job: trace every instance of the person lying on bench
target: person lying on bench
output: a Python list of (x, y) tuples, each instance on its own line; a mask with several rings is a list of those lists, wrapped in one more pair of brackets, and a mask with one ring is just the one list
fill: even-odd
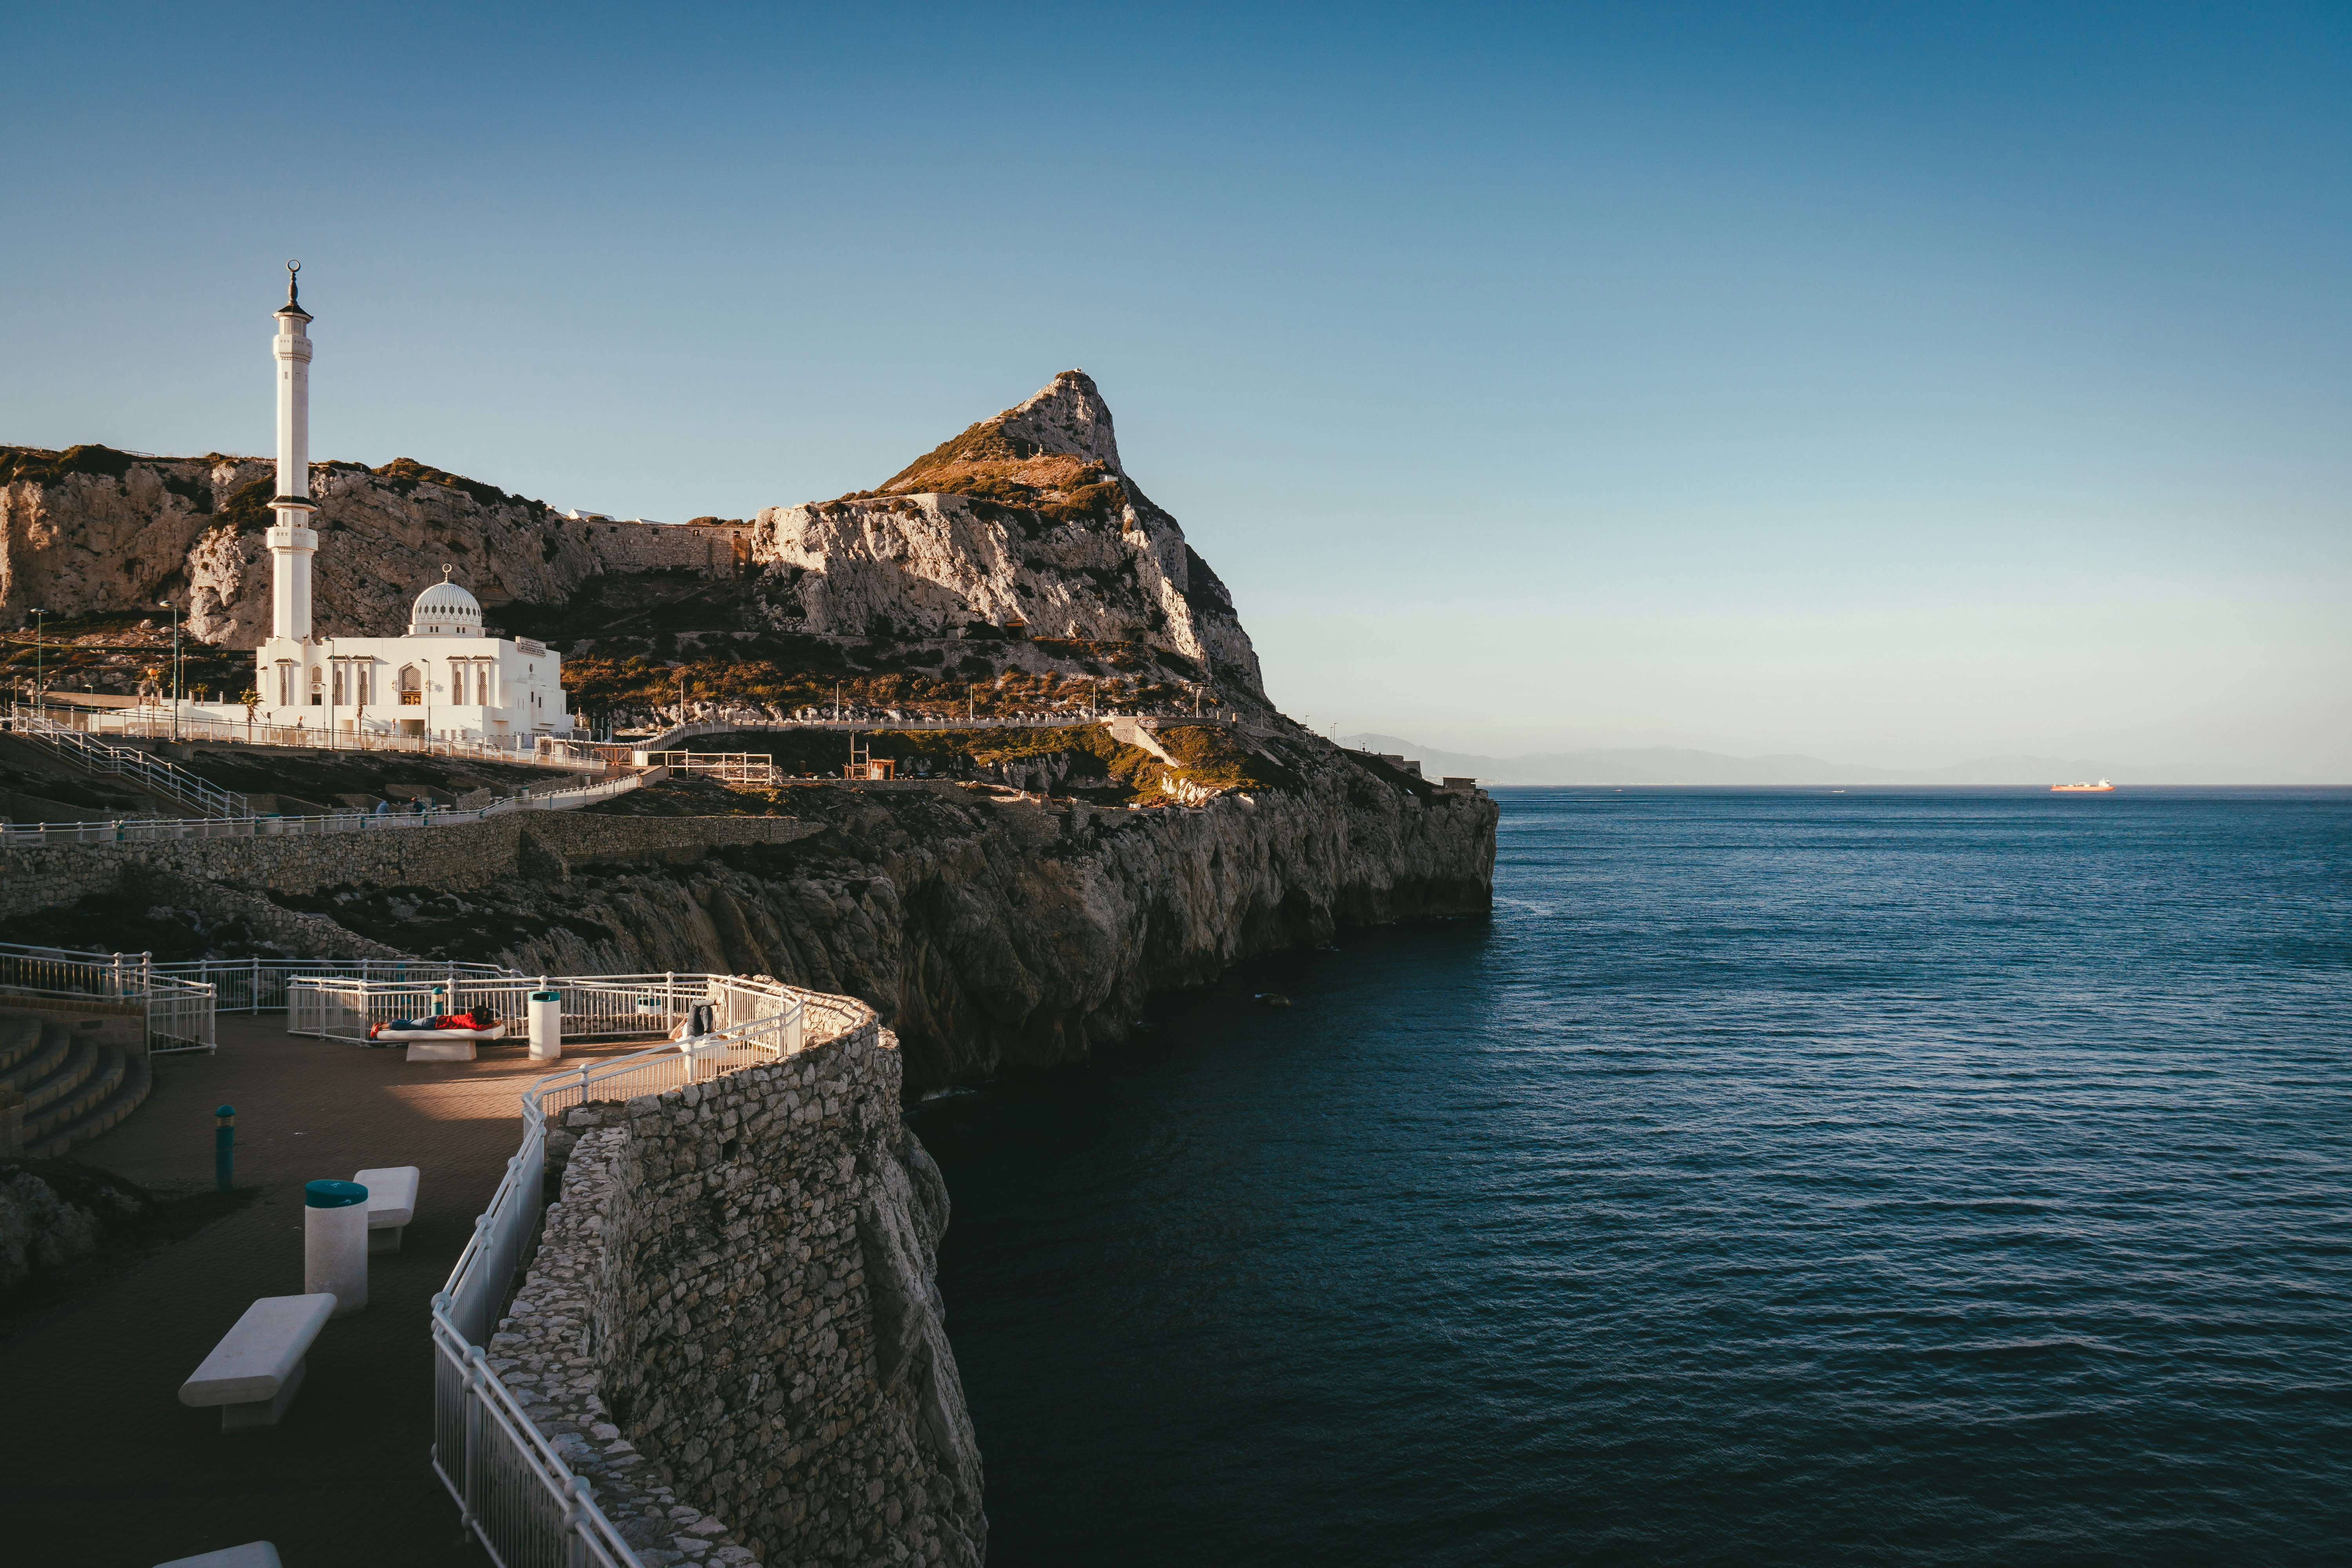
[(463, 1030), (487, 1030), (497, 1026), (499, 1021), (494, 1011), (486, 1005), (478, 1005), (467, 1013), (434, 1016), (421, 1020), (397, 1019), (370, 1024), (368, 1034), (370, 1038), (376, 1038), (387, 1031)]

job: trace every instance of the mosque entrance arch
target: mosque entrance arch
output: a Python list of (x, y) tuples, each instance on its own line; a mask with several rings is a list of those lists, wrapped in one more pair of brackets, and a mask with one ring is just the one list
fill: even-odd
[[(396, 678), (396, 689), (400, 705), (404, 707), (420, 707), (424, 704), (425, 679), (423, 668), (414, 663), (401, 667)], [(416, 718), (403, 717), (399, 721), (401, 732), (405, 735), (421, 736), (425, 731), (425, 720), (421, 716)]]

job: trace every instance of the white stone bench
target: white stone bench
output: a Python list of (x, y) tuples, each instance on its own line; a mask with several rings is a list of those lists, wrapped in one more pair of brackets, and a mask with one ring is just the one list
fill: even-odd
[(689, 1081), (700, 1081), (704, 1076), (704, 1064), (709, 1063), (713, 1077), (727, 1061), (732, 1047), (724, 1037), (713, 1035), (684, 1037), (675, 1042), (681, 1054), (687, 1058)]
[(281, 1562), (271, 1542), (256, 1542), (158, 1564), (156, 1568), (282, 1568)]
[(405, 1226), (413, 1219), (421, 1175), (416, 1166), (362, 1169), (351, 1179), (368, 1189), (368, 1249), (372, 1254), (399, 1252)]
[(284, 1416), (304, 1378), (306, 1352), (333, 1311), (337, 1298), (330, 1293), (261, 1298), (253, 1302), (178, 1392), (181, 1402), (194, 1407), (221, 1406), (223, 1432), (232, 1433), (274, 1426)]

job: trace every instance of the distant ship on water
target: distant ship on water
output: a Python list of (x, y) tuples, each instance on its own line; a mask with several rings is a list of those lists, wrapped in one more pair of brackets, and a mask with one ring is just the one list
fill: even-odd
[(2053, 793), (2112, 793), (2116, 787), (2105, 778), (2094, 783), (2083, 783), (2053, 784), (2050, 787)]

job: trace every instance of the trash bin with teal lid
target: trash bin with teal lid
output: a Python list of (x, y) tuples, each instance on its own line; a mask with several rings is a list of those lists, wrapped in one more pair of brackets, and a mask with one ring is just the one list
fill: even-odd
[(324, 1179), (307, 1182), (305, 1188), (305, 1293), (331, 1293), (338, 1299), (332, 1316), (347, 1316), (365, 1309), (368, 1291), (367, 1212), (368, 1188), (350, 1181)]
[(528, 1002), (529, 1056), (531, 1060), (544, 1062), (561, 1059), (562, 1004), (560, 992), (551, 989), (530, 992)]

